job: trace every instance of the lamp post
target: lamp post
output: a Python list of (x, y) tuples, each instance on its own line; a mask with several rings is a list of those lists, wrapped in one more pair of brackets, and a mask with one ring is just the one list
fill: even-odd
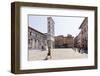
[(52, 58), (51, 53), (51, 40), (48, 40), (48, 52), (47, 56), (51, 59)]

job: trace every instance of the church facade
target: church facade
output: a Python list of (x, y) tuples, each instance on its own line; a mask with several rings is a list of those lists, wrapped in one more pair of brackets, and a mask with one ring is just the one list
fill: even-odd
[(28, 49), (39, 50), (47, 50), (47, 35), (44, 33), (42, 33), (33, 28), (29, 26), (28, 27)]
[(48, 29), (47, 33), (43, 33), (29, 26), (28, 27), (28, 49), (37, 50), (48, 50), (48, 47), (52, 49), (54, 48), (54, 41), (55, 43), (54, 36), (54, 22), (52, 18), (53, 17), (47, 17), (47, 31)]

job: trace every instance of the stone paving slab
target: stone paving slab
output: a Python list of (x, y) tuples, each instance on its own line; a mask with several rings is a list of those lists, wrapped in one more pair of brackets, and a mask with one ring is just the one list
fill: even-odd
[[(86, 58), (88, 57), (88, 54), (84, 53), (82, 54), (77, 51), (78, 50), (74, 51), (73, 49), (69, 48), (64, 48), (66, 49), (53, 49), (51, 50), (51, 54), (52, 58), (49, 60), (55, 60), (62, 59), (60, 60), (65, 59), (73, 59)], [(46, 58), (48, 51), (38, 51), (34, 50), (36, 51), (33, 50), (29, 50), (29, 56), (28, 54), (29, 58), (29, 61), (36, 60), (44, 60)]]

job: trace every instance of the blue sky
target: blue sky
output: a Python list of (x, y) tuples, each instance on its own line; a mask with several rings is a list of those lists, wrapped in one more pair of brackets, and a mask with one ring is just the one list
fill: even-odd
[[(75, 37), (77, 35), (79, 35), (77, 34), (81, 31), (78, 29), (82, 22), (83, 22), (84, 18), (85, 17), (73, 17), (69, 16), (68, 18), (68, 16), (64, 17), (65, 16), (61, 17), (63, 16), (51, 16), (53, 19), (55, 23), (55, 27), (54, 25), (55, 29), (55, 36), (60, 35), (68, 36), (66, 35), (69, 34), (70, 34)], [(39, 31), (43, 33), (47, 33), (47, 17), (50, 17), (48, 16), (41, 16), (29, 15), (29, 26), (30, 26)]]

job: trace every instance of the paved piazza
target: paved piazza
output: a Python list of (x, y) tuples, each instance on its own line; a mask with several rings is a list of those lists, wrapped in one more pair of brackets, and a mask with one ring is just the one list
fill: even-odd
[[(48, 60), (55, 60), (62, 59), (60, 60), (65, 59), (74, 59), (83, 58), (87, 58), (88, 56), (88, 54), (82, 53), (83, 54), (79, 53), (76, 49), (76, 51), (70, 48), (65, 49), (67, 48), (63, 49), (53, 49), (51, 50), (51, 54), (52, 58)], [(29, 51), (28, 55), (29, 53), (28, 58), (29, 61), (36, 60), (44, 60), (46, 58), (48, 51), (44, 51), (34, 50), (29, 50)]]

